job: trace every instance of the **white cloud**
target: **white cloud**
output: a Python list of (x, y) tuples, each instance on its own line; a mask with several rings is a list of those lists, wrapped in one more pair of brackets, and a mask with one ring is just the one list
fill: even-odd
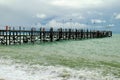
[(82, 9), (87, 8), (87, 9), (91, 8), (95, 8), (96, 9), (101, 7), (105, 7), (109, 5), (112, 5), (112, 7), (114, 3), (119, 3), (119, 0), (0, 0), (0, 4), (9, 5), (9, 8), (12, 8), (17, 10), (18, 9), (22, 9), (28, 11), (30, 10), (33, 14), (34, 11), (45, 11), (43, 12), (51, 11), (51, 9), (54, 13), (54, 10), (60, 9), (64, 8), (63, 9), (69, 8), (72, 9), (70, 8)]
[(51, 21), (47, 24), (52, 27), (58, 28), (62, 27), (63, 28), (75, 28), (73, 29), (78, 28), (80, 29), (81, 28), (85, 28), (89, 27), (85, 24), (80, 23), (76, 22), (68, 22), (64, 23), (58, 22), (54, 20)]
[(120, 14), (116, 14), (115, 17), (115, 19), (120, 19)]
[(109, 29), (115, 26), (115, 24), (108, 24), (108, 25), (104, 27), (107, 29)]
[(37, 13), (36, 16), (37, 18), (41, 18), (42, 19), (48, 17), (44, 14), (41, 14)]
[(115, 24), (110, 24), (106, 26), (106, 28), (110, 28), (115, 26)]
[[(117, 24), (117, 19), (120, 19), (120, 17), (118, 14), (119, 12), (120, 14), (120, 8), (119, 10), (120, 4), (119, 6), (120, 0), (0, 0), (0, 25), (29, 25), (41, 22), (42, 25), (40, 26), (43, 26), (43, 24), (48, 24), (48, 23), (52, 26), (56, 25), (55, 24), (59, 27), (61, 26), (59, 25), (63, 25), (62, 22), (64, 22), (64, 27), (65, 26), (71, 25), (74, 26), (83, 27), (87, 26), (85, 25), (87, 22), (90, 26), (91, 25), (90, 21), (91, 20), (91, 22), (102, 23), (107, 24), (112, 23), (116, 24), (116, 26), (120, 24), (118, 22)], [(116, 12), (113, 17), (112, 13), (113, 13)], [(72, 19), (71, 24), (69, 19)], [(51, 21), (51, 20), (57, 20), (52, 22)], [(95, 19), (97, 20), (92, 20), (90, 19)], [(112, 16), (112, 18), (110, 17)], [(116, 21), (115, 19), (116, 17)], [(97, 24), (99, 25), (101, 24)], [(118, 28), (120, 27), (116, 27)], [(117, 30), (119, 29), (115, 29)], [(36, 14), (37, 13), (39, 14)], [(116, 14), (117, 13), (117, 16)], [(111, 21), (110, 19), (111, 18)], [(43, 21), (44, 20), (46, 21)]]
[(90, 15), (91, 14), (102, 16), (103, 14), (103, 12), (93, 11), (88, 11), (86, 12)]
[(88, 28), (89, 26), (85, 24), (75, 22), (74, 24), (74, 22), (70, 22), (62, 23), (55, 20), (53, 20), (49, 21), (46, 25), (43, 25), (39, 23), (36, 25), (34, 25), (40, 27), (40, 26), (48, 28), (52, 27), (56, 29), (59, 28), (65, 28), (63, 29), (68, 28), (66, 29), (70, 28), (75, 29), (79, 29)]
[(110, 24), (107, 26), (111, 26), (112, 27), (116, 25), (114, 24)]
[(7, 5), (5, 6), (12, 4), (14, 4), (15, 0), (11, 0), (5, 1), (7, 0), (0, 0), (0, 5)]
[(98, 23), (106, 23), (106, 21), (104, 20), (97, 19), (93, 19), (92, 18), (91, 23), (95, 23), (93, 24)]
[(103, 6), (104, 2), (103, 0), (52, 0), (51, 4), (56, 6), (65, 7), (79, 8), (87, 8), (85, 7), (89, 8), (87, 7), (99, 6)]
[(60, 7), (69, 8), (76, 8), (80, 9), (91, 8), (96, 8), (94, 9), (101, 8), (105, 8), (109, 6), (114, 6), (112, 5), (120, 2), (119, 0), (51, 0), (50, 3), (52, 5)]
[(74, 17), (72, 18), (80, 19), (84, 19), (84, 18), (80, 13), (78, 14), (79, 13), (75, 13), (68, 16), (71, 16), (71, 18)]

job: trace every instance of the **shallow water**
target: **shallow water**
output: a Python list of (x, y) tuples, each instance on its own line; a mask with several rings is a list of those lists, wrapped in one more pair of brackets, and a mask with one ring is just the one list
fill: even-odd
[(60, 66), (50, 66), (34, 65), (28, 65), (28, 64), (26, 65), (14, 63), (10, 58), (10, 60), (6, 60), (2, 59), (0, 61), (1, 61), (0, 68), (0, 79), (7, 80), (120, 80), (114, 76), (110, 74), (106, 75), (107, 76), (102, 75), (102, 69), (96, 69), (92, 70), (91, 68), (91, 70), (86, 68), (82, 69), (78, 69), (78, 70), (66, 67)]
[(114, 37), (108, 38), (94, 39), (84, 40), (80, 41), (82, 40), (73, 41), (75, 40), (65, 41), (56, 42), (50, 43), (34, 44), (27, 45), (29, 44), (24, 45), (8, 46), (4, 46), (0, 45), (0, 78), (2, 78), (6, 80), (120, 80), (120, 41), (120, 35), (118, 34), (116, 34), (112, 36)]

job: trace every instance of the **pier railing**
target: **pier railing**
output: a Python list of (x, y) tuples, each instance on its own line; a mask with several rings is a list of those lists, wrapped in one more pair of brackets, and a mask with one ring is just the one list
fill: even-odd
[(60, 28), (57, 30), (53, 30), (55, 29), (51, 28), (48, 30), (47, 30), (44, 28), (39, 28), (39, 31), (37, 28), (37, 30), (34, 28), (29, 29), (31, 30), (25, 30), (25, 28), (23, 28), (19, 27), (19, 29), (15, 29), (13, 26), (13, 28), (6, 26), (6, 29), (4, 30), (0, 30), (0, 44), (3, 45), (10, 45), (17, 44), (30, 43), (41, 42), (39, 43), (44, 42), (50, 42), (62, 40), (69, 40), (71, 39), (76, 40), (87, 39), (98, 38), (111, 37), (112, 35), (112, 31), (105, 31), (93, 30), (75, 29), (64, 29)]

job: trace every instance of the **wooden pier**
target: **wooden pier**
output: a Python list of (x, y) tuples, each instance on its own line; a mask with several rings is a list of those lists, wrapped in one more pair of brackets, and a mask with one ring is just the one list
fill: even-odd
[(29, 43), (33, 43), (33, 44), (37, 42), (41, 43), (42, 42), (50, 42), (62, 40), (69, 40), (71, 39), (76, 40), (87, 39), (98, 38), (111, 37), (112, 35), (112, 31), (105, 31), (93, 30), (75, 29), (64, 29), (60, 28), (57, 30), (53, 30), (55, 29), (51, 28), (48, 30), (47, 30), (44, 28), (39, 28), (39, 30), (34, 29), (36, 28), (32, 28), (29, 30), (24, 29), (26, 28), (19, 27), (19, 29), (15, 29), (15, 27), (11, 28), (11, 27), (6, 26), (6, 29), (4, 30), (0, 30), (0, 44), (3, 45), (11, 45), (18, 44)]

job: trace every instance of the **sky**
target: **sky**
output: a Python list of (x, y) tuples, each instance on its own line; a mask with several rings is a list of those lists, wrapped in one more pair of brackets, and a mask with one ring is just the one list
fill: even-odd
[(91, 29), (110, 30), (117, 33), (118, 32), (120, 32), (120, 4), (119, 6), (120, 0), (0, 0), (0, 27), (6, 26), (6, 25), (14, 27), (22, 26), (27, 27), (47, 27), (47, 28), (51, 27), (60, 28), (58, 27), (67, 28), (82, 28), (87, 29), (85, 28)]

